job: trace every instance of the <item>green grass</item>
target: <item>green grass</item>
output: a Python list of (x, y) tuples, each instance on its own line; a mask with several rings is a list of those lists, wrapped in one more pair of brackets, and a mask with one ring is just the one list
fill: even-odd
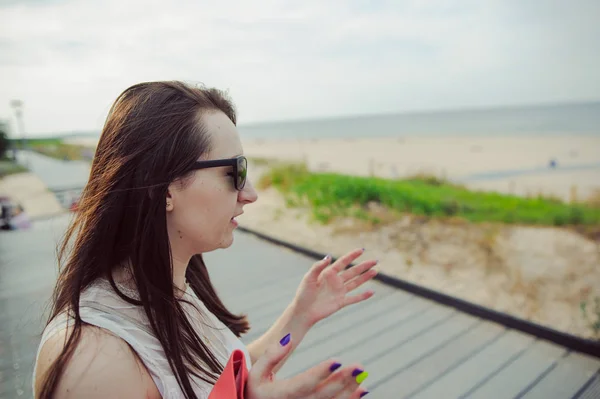
[(59, 144), (39, 145), (32, 145), (30, 148), (35, 151), (50, 157), (63, 160), (80, 160), (84, 159), (82, 151), (83, 151), (84, 147), (79, 145), (76, 145), (60, 143)]
[(258, 166), (266, 166), (274, 162), (273, 160), (267, 158), (257, 157), (248, 157), (248, 161), (253, 163)]
[[(53, 137), (46, 138), (26, 138), (25, 140), (26, 146), (30, 147), (35, 146), (39, 146), (58, 145), (62, 144), (63, 140), (61, 138)], [(17, 147), (17, 148), (21, 148), (22, 142), (20, 138), (14, 138), (9, 141), (14, 143)]]
[[(83, 160), (83, 152), (84, 146), (70, 144), (64, 143), (63, 139), (58, 137), (50, 137), (46, 138), (31, 138), (25, 140), (27, 148), (50, 157), (62, 160)], [(11, 140), (18, 149), (22, 148), (22, 141), (19, 139), (13, 139)]]
[(22, 172), (26, 172), (27, 170), (26, 168), (9, 160), (4, 159), (0, 159), (0, 178), (4, 178), (2, 177), (12, 174), (20, 173)]
[(293, 206), (306, 205), (311, 207), (314, 217), (324, 223), (337, 216), (360, 216), (361, 212), (369, 202), (376, 202), (391, 210), (430, 217), (449, 218), (460, 218), (473, 222), (498, 222), (510, 224), (544, 225), (561, 226), (569, 225), (580, 226), (592, 226), (600, 224), (600, 209), (582, 204), (571, 205), (563, 203), (555, 199), (541, 198), (528, 198), (492, 193), (471, 191), (436, 178), (422, 176), (404, 180), (391, 180), (369, 177), (359, 177), (328, 173), (311, 173), (302, 165), (288, 165), (274, 166), (263, 178), (259, 184), (264, 186), (273, 185), (286, 195), (288, 205)]

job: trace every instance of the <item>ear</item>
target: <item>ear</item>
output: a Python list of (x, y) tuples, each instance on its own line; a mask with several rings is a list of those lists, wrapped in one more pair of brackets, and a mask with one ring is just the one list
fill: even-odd
[(166, 202), (166, 210), (167, 212), (171, 212), (173, 210), (174, 206), (173, 203), (173, 199), (170, 190), (167, 191)]

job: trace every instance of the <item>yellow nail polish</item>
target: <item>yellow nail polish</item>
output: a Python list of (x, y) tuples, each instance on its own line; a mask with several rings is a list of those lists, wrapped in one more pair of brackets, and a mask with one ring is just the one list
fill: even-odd
[(368, 372), (364, 371), (363, 372), (357, 375), (356, 378), (356, 382), (359, 384), (361, 384), (368, 376), (369, 375)]

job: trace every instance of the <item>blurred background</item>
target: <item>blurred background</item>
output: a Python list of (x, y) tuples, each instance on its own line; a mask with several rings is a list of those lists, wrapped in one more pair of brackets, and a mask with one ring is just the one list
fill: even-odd
[[(378, 1), (180, 1), (172, 2), (144, 1), (0, 0), (0, 202), (2, 206), (0, 241), (20, 233), (19, 239), (0, 247), (0, 286), (5, 290), (25, 283), (4, 260), (10, 251), (31, 250), (49, 239), (42, 235), (29, 242), (37, 226), (77, 211), (77, 201), (86, 181), (109, 106), (126, 87), (142, 81), (176, 79), (226, 90), (237, 106), (239, 131), (250, 163), (250, 177), (259, 188), (259, 199), (240, 219), (240, 225), (312, 249), (340, 255), (361, 244), (380, 260), (381, 272), (585, 339), (600, 340), (600, 40), (600, 3), (594, 0)], [(12, 335), (0, 334), (0, 355), (5, 356)]]

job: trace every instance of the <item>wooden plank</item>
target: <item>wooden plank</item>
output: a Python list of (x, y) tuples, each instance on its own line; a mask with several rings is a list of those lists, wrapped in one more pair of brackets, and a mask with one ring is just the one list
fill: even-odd
[[(514, 330), (507, 330), (496, 324), (484, 322), (480, 327), (471, 331), (435, 354), (427, 362), (423, 362), (414, 370), (410, 370), (410, 376), (420, 371), (421, 375), (433, 375), (432, 370), (438, 370), (439, 374), (417, 387), (412, 393), (408, 389), (403, 392), (410, 392), (406, 397), (422, 398), (439, 397), (460, 397), (499, 368), (504, 363), (513, 356), (529, 347), (535, 339)], [(445, 369), (439, 366), (446, 364), (450, 365)]]
[[(260, 308), (256, 307), (248, 310), (253, 312), (253, 316), (257, 323), (258, 324), (263, 323), (265, 319), (269, 319), (274, 315), (280, 314), (283, 310), (293, 299), (296, 293), (297, 285), (288, 288), (286, 294), (281, 296), (279, 301), (272, 300), (264, 304)], [(364, 287), (361, 287), (361, 292), (370, 289), (377, 289), (376, 284), (377, 283), (367, 282)], [(357, 306), (351, 305), (344, 310), (355, 310)], [(376, 299), (372, 297), (368, 300), (366, 302)]]
[[(384, 331), (388, 331), (400, 328), (403, 324), (411, 324), (411, 318), (418, 314), (424, 308), (429, 305), (424, 301), (414, 306), (399, 306), (377, 316), (367, 322), (355, 319), (353, 326), (345, 328), (338, 328), (329, 335), (328, 339), (322, 340), (318, 343), (307, 347), (304, 351), (295, 353), (280, 371), (280, 375), (287, 376), (294, 374), (330, 357), (339, 356), (356, 345), (368, 349), (365, 353), (364, 349), (360, 356), (352, 361), (361, 361), (370, 354), (373, 349), (371, 345), (364, 342), (373, 341), (380, 342), (379, 335)], [(331, 323), (332, 328), (339, 325), (336, 323)], [(429, 319), (436, 317), (435, 313)], [(414, 328), (418, 328), (418, 322)]]
[(469, 393), (465, 397), (469, 398), (486, 399), (498, 397), (514, 398), (533, 381), (554, 365), (568, 350), (564, 348), (544, 340), (536, 340), (527, 350), (503, 367), (481, 385)]
[(600, 370), (587, 382), (577, 394), (573, 396), (573, 399), (596, 399), (600, 398)]
[(340, 312), (323, 321), (315, 326), (304, 339), (301, 344), (294, 352), (295, 355), (309, 349), (314, 345), (335, 337), (341, 331), (345, 331), (354, 327), (359, 323), (370, 323), (375, 319), (383, 315), (387, 315), (392, 311), (408, 306), (412, 306), (415, 308), (426, 308), (434, 305), (426, 301), (421, 301), (421, 306), (417, 303), (408, 304), (414, 300), (419, 303), (418, 298), (409, 295), (403, 292), (397, 292), (394, 294), (376, 301), (377, 297), (374, 297), (369, 300), (362, 303), (356, 304), (356, 310), (351, 312)]
[(2, 236), (0, 245), (0, 397), (32, 397), (31, 384), (33, 365), (39, 339), (45, 320), (44, 311), (52, 289), (56, 274), (56, 261), (54, 251), (54, 242), (47, 237), (49, 233), (41, 234), (34, 230), (24, 232), (15, 231)]
[(246, 312), (255, 311), (266, 305), (289, 298), (292, 298), (301, 280), (290, 280), (283, 284), (279, 284), (274, 286), (266, 287), (261, 284), (259, 289), (253, 290), (249, 292), (242, 292), (238, 293), (234, 296), (223, 296), (223, 300), (230, 304), (232, 308), (236, 309), (241, 312)]
[(289, 305), (293, 300), (295, 293), (293, 290), (289, 290), (284, 296), (276, 300), (248, 310), (249, 318), (252, 324), (257, 328), (264, 330), (268, 329), (277, 319)]
[[(324, 320), (315, 327), (322, 328), (323, 325), (327, 325), (338, 318), (351, 313), (355, 324), (359, 315), (364, 307), (393, 295), (397, 294), (398, 290), (381, 290), (381, 284), (377, 282), (369, 282), (365, 284), (365, 289), (376, 289), (376, 295), (366, 301), (350, 306), (344, 309)], [(263, 333), (272, 325), (283, 311), (289, 302), (287, 303), (281, 303), (279, 311), (272, 311), (267, 314), (262, 314), (262, 317), (258, 316), (253, 313), (248, 314), (252, 325), (252, 329), (248, 334), (243, 337), (243, 342), (248, 343), (260, 336)], [(404, 298), (408, 298), (409, 294), (403, 293), (400, 296)]]
[(275, 284), (282, 279), (295, 276), (301, 278), (315, 261), (307, 256), (293, 252), (287, 248), (270, 244), (250, 234), (235, 231), (234, 241), (231, 247), (225, 250), (212, 251), (203, 255), (213, 282), (220, 289), (234, 288), (239, 291), (252, 286), (259, 282), (271, 283)]
[[(494, 344), (503, 338), (506, 333), (506, 329), (493, 323), (479, 320), (467, 330), (448, 337), (435, 346), (431, 348), (429, 353), (405, 366), (374, 391), (381, 397), (410, 397), (415, 394), (419, 398), (418, 392), (433, 386), (446, 385), (447, 381), (461, 385), (470, 384), (474, 385), (475, 375), (467, 376), (461, 379), (450, 379), (446, 378), (449, 373), (455, 374), (456, 368), (476, 354), (480, 350)], [(457, 397), (450, 390), (446, 397)]]
[[(321, 339), (326, 338), (331, 334), (328, 330), (328, 327), (337, 320), (341, 318), (351, 320), (351, 326), (355, 325), (359, 316), (363, 313), (368, 314), (378, 313), (380, 303), (385, 303), (386, 298), (392, 296), (397, 297), (393, 292), (392, 295), (376, 295), (368, 300), (348, 307), (325, 319), (312, 328), (303, 340), (300, 347), (296, 348), (294, 354), (306, 348), (307, 343), (315, 339)], [(241, 339), (247, 344), (262, 334), (270, 327), (272, 320), (264, 320), (259, 324), (253, 325), (251, 331)], [(405, 293), (401, 293), (400, 297), (412, 298)], [(333, 327), (336, 332), (339, 327)], [(318, 331), (324, 331), (323, 333)]]
[(387, 324), (387, 328), (383, 328), (384, 316), (369, 324), (359, 325), (350, 330), (340, 332), (335, 338), (304, 352), (291, 362), (288, 373), (293, 374), (320, 360), (333, 356), (338, 357), (341, 363), (360, 362), (364, 363), (371, 375), (379, 376), (385, 372), (389, 364), (383, 364), (383, 370), (373, 366), (372, 361), (377, 364), (378, 360), (393, 349), (412, 341), (435, 326), (441, 324), (458, 314), (449, 308), (435, 306), (423, 311), (427, 304), (423, 304), (418, 307), (408, 306), (403, 308), (392, 318), (393, 324)]
[(394, 304), (399, 305), (405, 301), (416, 298), (411, 294), (383, 284), (377, 281), (372, 281), (365, 284), (363, 291), (370, 289), (375, 291), (375, 295), (367, 300), (347, 307), (339, 311), (317, 324), (312, 331), (315, 331), (324, 328), (331, 323), (335, 323), (340, 319), (350, 317), (354, 318), (354, 322), (365, 317), (369, 314), (373, 317), (376, 312), (377, 314), (380, 307), (372, 308), (376, 303), (380, 304), (387, 304), (390, 300)]
[(210, 272), (211, 279), (220, 296), (230, 298), (234, 300), (239, 296), (259, 293), (271, 290), (280, 286), (298, 285), (305, 273), (297, 273), (280, 275), (274, 276), (264, 273), (262, 278), (256, 276), (252, 277), (250, 271), (244, 271), (240, 270), (234, 279), (227, 276), (220, 276), (213, 272)]
[[(247, 295), (250, 291), (261, 294), (269, 290), (277, 289), (281, 286), (291, 284), (290, 289), (294, 291), (305, 274), (316, 260), (305, 255), (297, 253), (284, 247), (271, 244), (248, 233), (236, 232), (234, 243), (231, 248), (226, 251), (215, 251), (204, 255), (211, 277), (219, 294), (229, 306), (237, 309), (238, 295)], [(397, 289), (375, 281), (377, 293), (398, 291)], [(246, 312), (249, 306), (240, 310)]]
[(583, 354), (574, 352), (570, 352), (567, 356), (560, 358), (555, 367), (530, 389), (521, 396), (524, 399), (545, 399), (550, 397), (565, 398), (571, 398), (600, 368), (600, 359)]
[[(365, 365), (370, 374), (369, 383), (371, 391), (375, 392), (379, 389), (386, 390), (383, 386), (401, 371), (418, 362), (431, 354), (432, 349), (448, 340), (452, 340), (462, 335), (471, 328), (480, 322), (479, 319), (441, 306), (435, 306), (420, 317), (414, 319), (406, 326), (414, 330), (408, 333), (399, 329), (386, 334), (385, 339), (370, 342), (368, 346), (374, 346), (373, 350), (365, 345), (364, 350), (369, 351), (370, 355)], [(432, 319), (427, 323), (418, 323), (431, 314), (436, 314), (440, 316)], [(356, 356), (355, 352), (342, 355), (342, 359), (350, 361), (350, 356)], [(411, 327), (415, 324), (421, 324), (418, 329)]]

